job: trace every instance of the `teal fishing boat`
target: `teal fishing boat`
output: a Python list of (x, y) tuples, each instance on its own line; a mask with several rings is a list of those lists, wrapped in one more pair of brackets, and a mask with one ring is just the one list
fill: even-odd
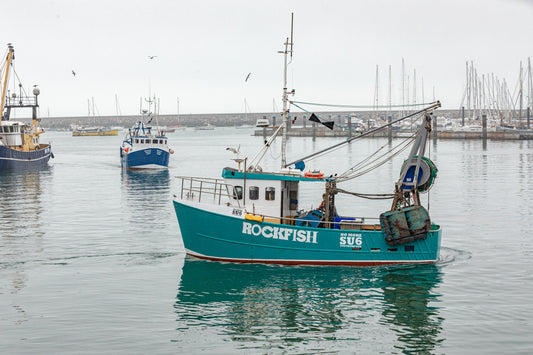
[[(420, 194), (429, 191), (435, 180), (438, 168), (424, 154), (431, 127), (432, 111), (441, 106), (439, 102), (432, 103), (423, 109), (323, 150), (291, 162), (286, 159), (286, 129), (289, 117), (289, 95), (294, 94), (286, 89), (286, 74), (283, 92), (283, 122), (252, 160), (236, 158), (237, 166), (224, 168), (220, 179), (178, 176), (180, 188), (173, 201), (186, 253), (199, 258), (228, 262), (312, 265), (375, 265), (409, 263), (433, 263), (438, 261), (441, 241), (441, 227), (431, 221), (428, 211), (422, 206)], [(403, 164), (397, 181), (391, 185), (392, 193), (387, 195), (353, 193), (340, 188), (341, 184), (355, 177), (355, 169), (326, 177), (322, 171), (305, 171), (305, 160), (338, 148), (355, 140), (362, 139), (405, 119), (417, 117), (422, 120), (417, 134), (403, 141), (388, 152), (365, 162), (377, 167), (412, 145), (409, 155)], [(337, 213), (336, 195), (341, 193), (366, 198), (391, 198), (391, 209), (371, 217), (341, 214)], [(318, 209), (302, 210), (299, 205), (300, 189), (307, 184), (323, 184), (322, 203)], [(279, 134), (282, 138), (281, 168), (279, 172), (263, 172), (259, 164)], [(292, 37), (286, 40), (284, 53), (285, 75), (287, 72), (287, 57), (292, 54)], [(313, 113), (309, 119), (333, 129), (333, 122), (325, 122)]]

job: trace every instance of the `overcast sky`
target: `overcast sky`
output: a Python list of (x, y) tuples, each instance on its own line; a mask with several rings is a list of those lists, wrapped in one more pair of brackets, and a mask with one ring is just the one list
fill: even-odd
[(268, 112), (273, 110), (273, 100), (281, 108), (283, 57), (278, 53), (290, 31), (290, 15), (294, 12), (294, 57), (289, 69), (289, 89), (296, 89), (296, 100), (341, 104), (371, 105), (374, 100), (376, 81), (376, 66), (379, 66), (379, 102), (386, 105), (388, 96), (388, 66), (392, 65), (392, 96), (395, 103), (401, 103), (401, 66), (403, 57), (411, 85), (416, 70), (418, 100), (432, 101), (434, 92), (445, 108), (459, 108), (465, 83), (465, 62), (472, 60), (480, 73), (491, 73), (505, 79), (513, 89), (518, 79), (520, 62), (533, 56), (533, 0), (401, 0), (291, 1), (214, 0), (210, 1), (154, 0), (87, 0), (39, 0), (9, 1), (3, 0), (1, 37), (4, 44), (14, 43), (16, 56), (15, 67), (25, 86), (40, 85), (41, 116), (87, 116), (89, 99), (95, 101), (99, 115), (116, 114), (115, 96), (122, 114), (138, 114), (140, 97), (147, 97), (150, 91), (160, 99), (160, 114), (176, 113), (179, 105), (180, 113), (245, 113), (245, 98), (251, 112)]

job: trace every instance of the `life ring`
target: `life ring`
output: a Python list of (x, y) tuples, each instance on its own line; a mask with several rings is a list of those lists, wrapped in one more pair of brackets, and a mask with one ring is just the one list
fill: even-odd
[(324, 173), (320, 171), (309, 171), (304, 173), (304, 177), (308, 178), (319, 179), (323, 179), (324, 177)]

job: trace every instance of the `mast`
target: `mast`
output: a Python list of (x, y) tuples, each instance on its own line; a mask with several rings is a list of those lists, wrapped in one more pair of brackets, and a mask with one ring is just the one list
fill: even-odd
[(416, 88), (417, 84), (416, 79), (416, 69), (413, 69), (413, 103), (416, 107)]
[(283, 105), (283, 111), (281, 115), (283, 122), (282, 124), (283, 128), (283, 133), (281, 137), (281, 169), (285, 168), (287, 165), (287, 127), (289, 123), (289, 109), (288, 105), (289, 101), (289, 93), (287, 90), (287, 54), (291, 54), (291, 62), (292, 60), (292, 52), (293, 40), (292, 42), (293, 29), (294, 13), (291, 13), (291, 40), (289, 43), (289, 38), (284, 42), (285, 50), (277, 53), (283, 53), (284, 66), (283, 69), (283, 93), (282, 97)]
[(5, 72), (4, 83), (2, 93), (0, 108), (0, 114), (2, 114), (4, 109), (7, 86), (7, 85), (9, 78), (10, 67), (14, 58), (14, 49), (11, 43), (8, 44), (8, 49), (9, 49), (6, 61), (6, 67)]
[(531, 58), (527, 58), (527, 108), (528, 106), (531, 111), (533, 104), (533, 97), (530, 96), (533, 94), (533, 82), (531, 79)]
[(177, 97), (177, 115), (178, 127), (180, 126), (179, 105), (179, 97)]
[(280, 52), (284, 54), (284, 70), (282, 102), (283, 102), (282, 123), (283, 128), (282, 139), (281, 165), (281, 169), (286, 167), (286, 144), (287, 138), (288, 116), (289, 112), (288, 103), (288, 97), (289, 93), (287, 89), (287, 68), (288, 64), (287, 59), (289, 53), (292, 61), (293, 43), (293, 12), (291, 15), (291, 32), (290, 43), (287, 37), (285, 44), (285, 50)]
[(523, 101), (523, 76), (522, 71), (523, 73), (522, 61), (520, 61), (520, 65), (519, 84), (519, 110), (518, 123), (521, 124), (522, 113)]
[(389, 65), (388, 86), (388, 115), (390, 118), (392, 109), (391, 110), (392, 102), (392, 86), (391, 79), (392, 81), (391, 74), (391, 65)]
[(400, 113), (400, 116), (404, 117), (405, 107), (405, 71), (404, 58), (402, 58), (402, 73), (401, 77), (402, 87), (401, 93), (402, 91), (402, 109)]
[(380, 66), (376, 65), (375, 88), (374, 97), (374, 119), (377, 120), (377, 112), (379, 105), (379, 67)]

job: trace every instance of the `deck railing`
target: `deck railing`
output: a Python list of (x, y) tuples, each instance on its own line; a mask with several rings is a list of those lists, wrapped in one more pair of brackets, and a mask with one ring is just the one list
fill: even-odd
[(181, 184), (180, 199), (194, 200), (200, 202), (208, 200), (215, 204), (219, 205), (223, 203), (232, 205), (234, 204), (241, 208), (240, 203), (237, 197), (237, 193), (232, 185), (227, 184), (221, 179), (194, 177), (177, 176), (178, 179), (181, 179)]
[(279, 224), (292, 225), (301, 225), (306, 223), (310, 226), (316, 224), (321, 228), (336, 229), (357, 230), (376, 231), (381, 229), (379, 218), (373, 217), (349, 217), (355, 220), (326, 221), (322, 220), (309, 220), (302, 218), (298, 218), (294, 216), (283, 217), (279, 217), (257, 214), (265, 221), (269, 222), (275, 220), (279, 220)]
[[(219, 205), (224, 204), (237, 207), (242, 208), (237, 192), (233, 185), (227, 184), (221, 179), (197, 177), (176, 176), (181, 180), (180, 198), (200, 202), (209, 202)], [(259, 217), (262, 221), (282, 224), (287, 225), (301, 225), (306, 223), (324, 228), (334, 229), (359, 230), (380, 230), (379, 218), (365, 217), (350, 217), (354, 219), (345, 219), (338, 221), (327, 221), (309, 220), (292, 216), (285, 217), (262, 215), (258, 214), (253, 216)]]
[(6, 96), (6, 107), (30, 107), (35, 106), (37, 105), (37, 101), (35, 96), (18, 96), (14, 97)]

